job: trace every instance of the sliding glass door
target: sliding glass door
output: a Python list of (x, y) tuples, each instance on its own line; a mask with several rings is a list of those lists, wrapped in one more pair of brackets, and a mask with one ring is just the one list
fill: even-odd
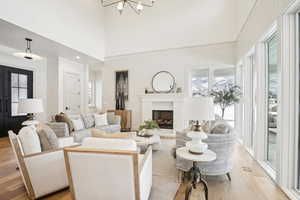
[(266, 42), (267, 62), (267, 92), (267, 118), (266, 151), (266, 159), (268, 164), (274, 169), (276, 168), (277, 141), (278, 133), (279, 135), (278, 128), (278, 94), (279, 80), (278, 61), (277, 57), (278, 53), (278, 37), (276, 33)]

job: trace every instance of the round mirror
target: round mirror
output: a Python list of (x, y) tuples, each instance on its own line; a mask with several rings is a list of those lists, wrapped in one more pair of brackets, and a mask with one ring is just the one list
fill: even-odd
[(165, 71), (161, 71), (154, 75), (152, 79), (152, 87), (155, 92), (160, 93), (168, 93), (172, 91), (175, 86), (175, 79), (173, 75), (169, 72)]

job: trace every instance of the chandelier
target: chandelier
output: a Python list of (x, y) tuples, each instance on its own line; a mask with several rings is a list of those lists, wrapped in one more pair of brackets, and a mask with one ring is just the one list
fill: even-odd
[(107, 7), (111, 6), (116, 5), (116, 7), (120, 14), (122, 14), (123, 11), (126, 6), (131, 8), (135, 13), (140, 14), (144, 7), (152, 7), (154, 4), (155, 0), (146, 0), (150, 2), (148, 3), (146, 3), (141, 0), (138, 1), (134, 0), (119, 0), (115, 1), (109, 0), (101, 0), (101, 1), (103, 7)]

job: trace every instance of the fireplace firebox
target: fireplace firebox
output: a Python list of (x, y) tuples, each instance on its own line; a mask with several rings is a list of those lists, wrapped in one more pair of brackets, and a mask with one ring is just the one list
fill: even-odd
[(171, 110), (153, 110), (152, 113), (152, 120), (156, 121), (160, 128), (165, 129), (173, 129), (173, 111)]

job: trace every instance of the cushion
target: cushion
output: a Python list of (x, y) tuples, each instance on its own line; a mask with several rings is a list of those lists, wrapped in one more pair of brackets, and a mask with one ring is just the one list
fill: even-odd
[(131, 138), (137, 134), (134, 132), (129, 132), (125, 133), (127, 132), (121, 133), (107, 133), (104, 131), (96, 129), (91, 129), (92, 137), (103, 138), (112, 138), (127, 139)]
[(95, 126), (95, 119), (93, 114), (83, 114), (81, 115), (85, 126), (85, 128), (91, 128)]
[(41, 152), (41, 145), (38, 134), (37, 133), (35, 128), (33, 127), (24, 127), (19, 131), (18, 138), (22, 147), (22, 150), (25, 156), (30, 154), (37, 153)]
[(98, 126), (104, 126), (108, 125), (107, 117), (107, 113), (103, 113), (105, 114), (94, 114), (95, 120), (95, 125)]
[(88, 137), (83, 140), (81, 148), (94, 148), (112, 150), (138, 151), (137, 145), (135, 141), (130, 139), (119, 139), (113, 138), (115, 139), (107, 138), (100, 138)]
[(58, 139), (55, 133), (48, 125), (44, 124), (39, 124), (37, 128), (37, 133), (38, 135), (40, 140), (41, 146), (42, 151), (45, 151), (55, 149), (59, 147)]
[(107, 116), (108, 124), (115, 124), (116, 122), (116, 121), (115, 118), (116, 120), (115, 116), (116, 116), (114, 112), (107, 112)]
[(84, 125), (83, 120), (80, 118), (76, 119), (71, 119), (72, 122), (74, 127), (74, 131), (76, 131), (81, 130), (85, 128)]
[(70, 132), (74, 131), (74, 127), (72, 122), (69, 118), (65, 113), (62, 113), (55, 115), (55, 121), (58, 122), (65, 122), (68, 126), (69, 132), (72, 133)]

